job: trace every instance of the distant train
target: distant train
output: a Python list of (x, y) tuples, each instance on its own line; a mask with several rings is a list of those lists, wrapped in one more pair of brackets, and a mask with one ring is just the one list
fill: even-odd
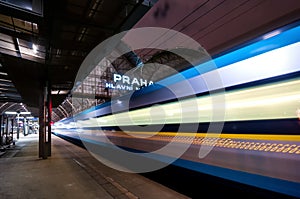
[[(169, 163), (204, 173), (293, 196), (300, 197), (300, 122), (299, 118), (300, 108), (300, 27), (298, 22), (273, 31), (251, 41), (219, 56), (214, 57), (212, 61), (217, 69), (209, 69), (205, 67), (207, 63), (203, 63), (157, 82), (140, 90), (135, 91), (128, 96), (122, 96), (55, 123), (52, 128), (54, 134), (70, 139), (77, 139), (82, 141), (86, 144), (90, 143), (91, 147), (100, 146), (102, 151), (115, 145), (126, 151), (130, 151), (147, 158)], [(176, 152), (176, 147), (172, 148), (175, 152), (164, 153), (163, 149), (170, 143), (183, 144), (188, 143), (188, 148), (181, 154)], [(202, 157), (199, 151), (203, 146), (207, 146), (209, 150)], [(132, 165), (121, 161), (117, 163), (130, 170)], [(208, 83), (211, 77), (216, 77), (216, 82)], [(118, 161), (109, 157), (104, 155), (108, 161)], [(190, 89), (184, 89), (188, 84)], [(150, 156), (146, 155), (151, 152)]]

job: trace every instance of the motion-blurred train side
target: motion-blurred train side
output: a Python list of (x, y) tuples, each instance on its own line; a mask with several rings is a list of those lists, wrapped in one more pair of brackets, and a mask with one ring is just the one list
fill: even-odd
[[(55, 123), (51, 129), (54, 134), (67, 138), (75, 139), (109, 148), (112, 144), (120, 147), (125, 150), (142, 154), (150, 152), (158, 155), (152, 157), (156, 160), (163, 161), (171, 155), (159, 152), (171, 142), (180, 143), (190, 143), (189, 148), (178, 158), (170, 163), (196, 171), (277, 192), (298, 197), (300, 196), (300, 122), (299, 118), (300, 104), (300, 28), (299, 22), (283, 27), (266, 34), (219, 56), (212, 58), (217, 69), (211, 70), (204, 69), (205, 63), (188, 69), (130, 94), (129, 108), (123, 105), (128, 102), (128, 96), (122, 96), (118, 98), (91, 108), (73, 116)], [(207, 79), (216, 73), (223, 85), (216, 84), (213, 88), (208, 88)], [(211, 150), (206, 156), (200, 157), (199, 152), (202, 146), (208, 146)], [(182, 93), (182, 89), (187, 83), (192, 89)], [(210, 131), (218, 128), (222, 128), (220, 132)], [(108, 143), (103, 137), (109, 138)]]

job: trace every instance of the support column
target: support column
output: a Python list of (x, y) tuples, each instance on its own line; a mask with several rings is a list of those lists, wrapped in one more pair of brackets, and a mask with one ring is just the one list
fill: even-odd
[(28, 134), (28, 129), (26, 117), (24, 117), (23, 122), (23, 132), (24, 136), (27, 136)]
[(6, 125), (5, 136), (6, 134), (5, 139), (5, 144), (8, 144), (8, 134), (9, 128), (8, 130), (9, 125), (8, 127), (9, 123), (9, 119), (7, 115), (6, 118)]
[(51, 129), (52, 113), (52, 104), (51, 91), (51, 87), (48, 83), (47, 88), (47, 123), (48, 129), (47, 127), (48, 133), (47, 145), (48, 151), (48, 156), (51, 156), (51, 133), (52, 133)]
[(3, 124), (2, 119), (3, 121), (3, 117), (4, 116), (0, 115), (0, 146), (4, 145), (3, 144), (3, 127), (2, 129)]
[(51, 98), (51, 94), (48, 83), (44, 88), (42, 94), (40, 94), (40, 98), (39, 117), (39, 157), (44, 158), (42, 159), (47, 159), (48, 156), (51, 156), (51, 115), (52, 107)]
[(19, 120), (20, 122), (19, 118), (20, 116), (18, 112), (17, 117), (17, 139), (19, 139), (19, 135), (20, 131), (19, 126)]
[(46, 131), (46, 111), (45, 107), (46, 96), (45, 98), (47, 90), (45, 88), (41, 93), (39, 97), (40, 104), (39, 109), (39, 157), (45, 159), (47, 159), (46, 146), (46, 135), (45, 137)]
[(12, 118), (11, 121), (11, 141), (14, 145), (15, 144), (13, 136), (14, 132), (14, 118)]

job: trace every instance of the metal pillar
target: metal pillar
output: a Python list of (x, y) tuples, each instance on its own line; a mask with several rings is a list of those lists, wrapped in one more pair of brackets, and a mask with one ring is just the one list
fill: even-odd
[(3, 117), (4, 116), (0, 115), (0, 146), (4, 145), (3, 144), (3, 128), (2, 130), (3, 123), (2, 125), (3, 121), (2, 123)]
[(47, 127), (48, 138), (47, 142), (48, 150), (48, 156), (51, 156), (51, 131), (52, 133), (51, 129), (52, 113), (52, 103), (51, 92), (51, 88), (49, 84), (48, 83), (47, 90), (47, 104), (46, 102), (47, 106), (47, 123), (48, 129)]
[(20, 117), (18, 112), (17, 117), (17, 139), (19, 139), (19, 131), (20, 133), (19, 124), (19, 117)]
[(15, 144), (14, 141), (13, 137), (14, 129), (14, 118), (12, 118), (11, 121), (11, 141), (14, 145)]
[(6, 127), (5, 136), (6, 134), (5, 139), (5, 144), (8, 144), (8, 129), (9, 119), (6, 115)]
[(27, 121), (25, 117), (24, 116), (23, 123), (23, 132), (24, 136), (28, 135)]
[(43, 90), (43, 91), (40, 95), (39, 99), (40, 103), (39, 112), (39, 157), (46, 159), (47, 158), (47, 154), (45, 152), (45, 133), (45, 113), (46, 115), (45, 106), (45, 90)]
[(48, 156), (51, 156), (51, 113), (52, 109), (51, 98), (51, 92), (49, 92), (48, 84), (43, 90), (43, 92), (40, 96), (39, 118), (39, 157), (44, 158), (42, 159), (47, 159)]

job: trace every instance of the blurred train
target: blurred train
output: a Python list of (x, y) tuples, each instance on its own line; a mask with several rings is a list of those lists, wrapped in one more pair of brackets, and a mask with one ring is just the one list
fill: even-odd
[[(102, 157), (105, 162), (112, 162), (125, 168), (124, 170), (136, 170), (143, 173), (134, 166), (142, 163), (131, 156), (142, 156), (142, 160), (151, 165), (148, 159), (175, 165), (211, 175), (292, 196), (300, 197), (300, 52), (300, 30), (299, 21), (273, 31), (231, 50), (213, 58), (216, 68), (207, 68), (205, 63), (188, 69), (135, 92), (129, 96), (123, 96), (92, 108), (55, 123), (52, 128), (53, 133), (68, 139), (77, 139), (82, 141), (91, 152)], [(123, 151), (119, 153), (111, 153), (111, 150)], [(125, 151), (133, 153), (127, 157)], [(208, 82), (212, 77), (216, 78), (212, 82)], [(126, 156), (125, 164), (122, 156)], [(109, 157), (114, 154), (117, 158)], [(163, 150), (169, 147), (168, 152)]]

